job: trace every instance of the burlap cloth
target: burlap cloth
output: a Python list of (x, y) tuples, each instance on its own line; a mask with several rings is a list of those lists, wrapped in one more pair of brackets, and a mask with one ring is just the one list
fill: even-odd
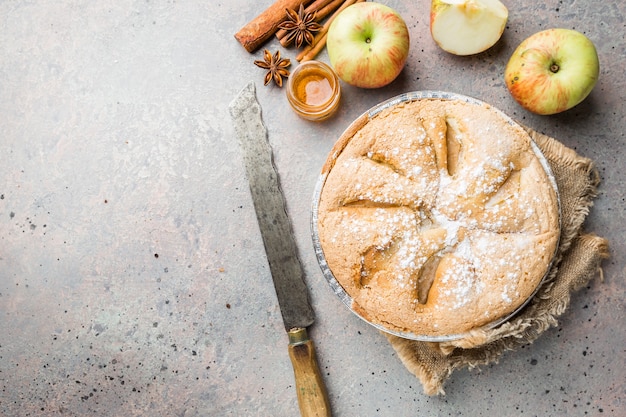
[(465, 367), (471, 368), (497, 362), (503, 353), (531, 343), (552, 326), (557, 326), (557, 319), (568, 307), (572, 293), (584, 286), (594, 277), (602, 276), (601, 261), (608, 257), (608, 242), (603, 238), (582, 232), (582, 225), (593, 203), (599, 183), (599, 176), (591, 160), (580, 156), (555, 139), (528, 129), (529, 133), (543, 152), (552, 168), (560, 195), (561, 209), (561, 237), (555, 260), (547, 278), (531, 301), (511, 320), (493, 329), (473, 331), (468, 337), (450, 342), (436, 343), (409, 340), (388, 334), (386, 336), (405, 366), (421, 381), (425, 393), (429, 395), (444, 394), (443, 386), (454, 370)]

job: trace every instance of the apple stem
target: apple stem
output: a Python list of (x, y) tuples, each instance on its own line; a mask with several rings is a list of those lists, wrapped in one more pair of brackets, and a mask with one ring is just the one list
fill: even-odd
[(553, 73), (557, 73), (558, 72), (560, 68), (558, 64), (556, 63), (552, 63), (550, 67), (550, 71)]

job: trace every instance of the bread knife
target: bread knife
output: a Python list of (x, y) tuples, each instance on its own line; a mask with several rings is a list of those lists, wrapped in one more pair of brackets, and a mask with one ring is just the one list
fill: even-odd
[(258, 223), (262, 237), (284, 325), (288, 335), (288, 350), (293, 368), (300, 412), (303, 417), (316, 416), (330, 416), (330, 408), (327, 392), (318, 365), (313, 341), (309, 337), (307, 329), (314, 321), (314, 313), (309, 300), (308, 291), (304, 281), (304, 271), (298, 255), (298, 251), (276, 168), (274, 164), (273, 155), (266, 128), (263, 122), (261, 108), (257, 100), (254, 82), (250, 82), (229, 105), (229, 109), (239, 141)]

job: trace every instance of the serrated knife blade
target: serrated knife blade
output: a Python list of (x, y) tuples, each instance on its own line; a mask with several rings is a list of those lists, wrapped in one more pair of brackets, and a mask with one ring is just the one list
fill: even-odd
[(307, 328), (314, 323), (314, 313), (308, 297), (308, 291), (304, 279), (304, 271), (300, 260), (291, 222), (288, 215), (266, 128), (263, 122), (261, 107), (256, 98), (255, 84), (251, 81), (230, 104), (229, 109), (239, 141), (257, 219), (262, 237), (284, 324), (289, 337), (288, 350), (293, 367), (301, 416), (330, 416), (329, 401), (317, 362), (314, 346), (308, 335)]

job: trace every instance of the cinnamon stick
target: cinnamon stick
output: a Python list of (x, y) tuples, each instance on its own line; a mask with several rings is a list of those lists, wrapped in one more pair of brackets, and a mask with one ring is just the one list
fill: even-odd
[(324, 24), (322, 28), (315, 36), (312, 44), (305, 47), (296, 57), (297, 61), (301, 62), (314, 59), (317, 54), (325, 47), (328, 30), (333, 21), (344, 9), (353, 4), (362, 2), (366, 0), (345, 0), (342, 5), (338, 8)]
[(320, 20), (334, 12), (338, 7), (340, 7), (345, 0), (333, 0), (318, 10), (318, 16), (323, 16), (318, 18), (320, 19)]
[[(319, 22), (335, 10), (344, 0), (316, 0), (311, 3), (305, 8), (305, 13), (316, 13), (315, 21)], [(276, 33), (276, 37), (280, 40), (281, 45), (285, 47), (288, 46), (288, 42), (283, 42), (283, 40), (288, 33), (288, 31), (284, 29), (278, 29)], [(332, 8), (328, 6), (336, 5)]]
[(308, 48), (302, 51), (296, 58), (299, 62), (303, 62), (307, 61), (312, 60), (317, 56), (325, 46), (327, 37), (327, 31), (318, 39), (316, 43), (313, 44), (311, 48)]
[(254, 52), (278, 30), (278, 26), (286, 19), (285, 9), (291, 9), (298, 10), (301, 4), (307, 5), (312, 0), (276, 0), (275, 2), (237, 32), (234, 36), (248, 52)]

